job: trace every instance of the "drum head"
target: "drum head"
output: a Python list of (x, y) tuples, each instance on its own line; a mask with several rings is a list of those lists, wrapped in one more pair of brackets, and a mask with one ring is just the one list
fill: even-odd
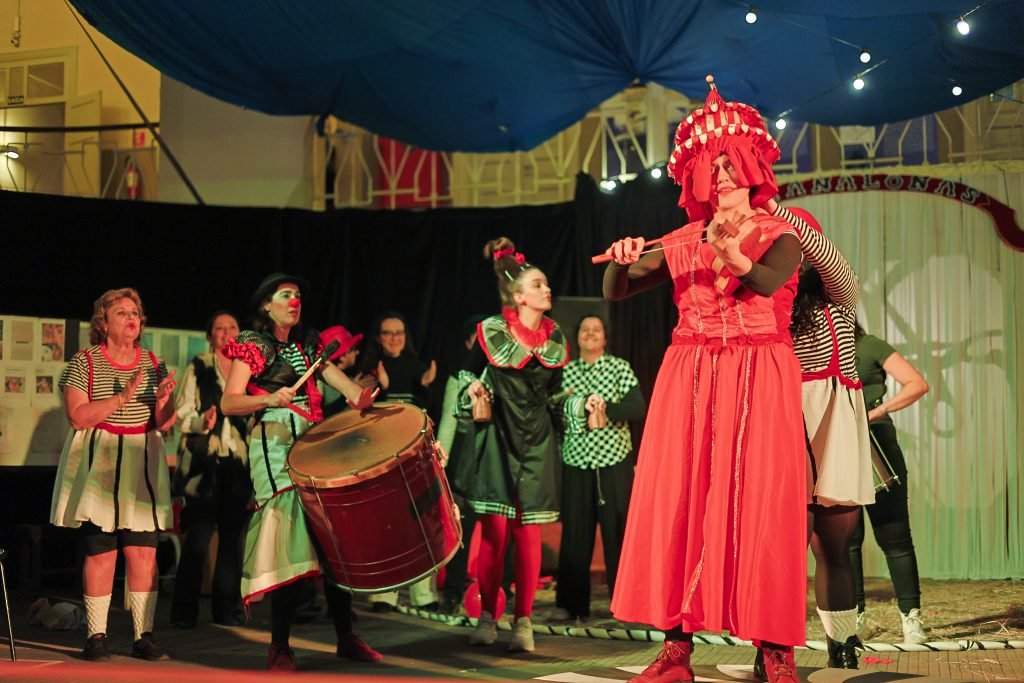
[(287, 458), (293, 481), (315, 479), (317, 487), (341, 484), (359, 473), (376, 468), (383, 463), (388, 470), (387, 460), (398, 464), (394, 457), (405, 453), (428, 431), (428, 418), (423, 410), (410, 404), (392, 403), (378, 403), (366, 411), (349, 410), (336, 415), (313, 427), (298, 439), (290, 451)]

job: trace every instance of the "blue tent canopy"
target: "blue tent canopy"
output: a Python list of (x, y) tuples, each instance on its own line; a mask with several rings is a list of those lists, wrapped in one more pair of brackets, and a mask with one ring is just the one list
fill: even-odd
[[(724, 98), (753, 104), (769, 117), (783, 116), (830, 125), (873, 124), (902, 120), (953, 107), (1024, 78), (1024, 3), (1019, 0), (856, 0), (757, 0), (758, 21), (747, 24), (748, 4), (731, 0), (352, 0), (70, 0), (86, 19), (105, 35), (170, 76), (218, 99), (271, 114), (332, 114), (383, 135), (428, 149), (484, 152), (530, 149), (583, 117), (589, 110), (634, 82), (654, 82), (699, 99), (706, 95), (705, 74), (713, 73)], [(965, 37), (955, 29), (956, 20), (965, 13), (972, 29)], [(861, 73), (867, 86), (858, 92), (850, 84)], [(858, 60), (863, 47), (873, 56), (867, 65)], [(950, 91), (956, 83), (964, 89), (959, 98)]]

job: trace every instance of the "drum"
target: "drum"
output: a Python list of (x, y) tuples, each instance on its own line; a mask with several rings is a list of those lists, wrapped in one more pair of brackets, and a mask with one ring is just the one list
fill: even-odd
[(899, 477), (895, 472), (889, 460), (885, 454), (875, 435), (869, 428), (872, 466), (874, 488), (876, 492), (883, 491), (889, 491), (892, 487), (901, 483)]
[(441, 462), (429, 419), (423, 410), (409, 404), (379, 403), (363, 413), (354, 410), (342, 412), (311, 428), (294, 445), (288, 455), (289, 476), (298, 490), (310, 527), (323, 551), (329, 574), (339, 584), (350, 591), (370, 593), (389, 591), (417, 581), (439, 570), (454, 554), (461, 543), (462, 532), (459, 516)]

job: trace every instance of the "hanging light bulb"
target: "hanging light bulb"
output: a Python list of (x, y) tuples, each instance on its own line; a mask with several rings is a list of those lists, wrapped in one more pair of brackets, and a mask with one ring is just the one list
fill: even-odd
[(650, 176), (654, 179), (660, 179), (663, 173), (661, 168), (655, 167), (650, 170)]
[(776, 120), (775, 125), (778, 130), (783, 130), (787, 127), (787, 122), (785, 118), (780, 117), (780, 118)]
[(862, 48), (859, 58), (861, 63), (868, 63), (871, 59), (871, 54), (867, 48)]
[(970, 31), (970, 25), (962, 15), (957, 22), (956, 27), (959, 33), (964, 36), (968, 35)]
[(10, 144), (0, 146), (0, 153), (6, 156), (11, 159), (18, 159), (20, 155), (16, 147)]
[(957, 97), (963, 94), (963, 90), (959, 83), (956, 83), (952, 88), (952, 94)]
[(757, 7), (750, 7), (748, 11), (745, 16), (745, 21), (749, 24), (753, 24), (758, 20)]
[(865, 82), (859, 74), (854, 80), (852, 85), (855, 90), (862, 90), (865, 86)]

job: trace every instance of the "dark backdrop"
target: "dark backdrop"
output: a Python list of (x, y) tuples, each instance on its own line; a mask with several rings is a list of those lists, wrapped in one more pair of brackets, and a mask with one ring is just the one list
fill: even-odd
[[(472, 314), (497, 312), (499, 305), (493, 271), (481, 253), (486, 240), (507, 234), (550, 279), (555, 296), (599, 296), (603, 267), (591, 265), (589, 258), (623, 235), (661, 235), (684, 222), (684, 213), (676, 207), (677, 191), (670, 183), (643, 177), (607, 195), (599, 190), (589, 176), (580, 175), (574, 201), (549, 206), (417, 211), (336, 210), (328, 213), (258, 208), (203, 207), (0, 192), (3, 241), (1, 314), (89, 320), (94, 300), (107, 289), (132, 285), (140, 291), (151, 326), (199, 330), (213, 309), (227, 308), (244, 317), (250, 293), (264, 276), (277, 269), (302, 275), (311, 281), (311, 291), (304, 293), (304, 322), (317, 327), (339, 323), (362, 331), (380, 308), (403, 311), (423, 359), (438, 358), (443, 373), (458, 361), (456, 349), (462, 320)], [(648, 397), (674, 320), (667, 286), (611, 306), (609, 351), (630, 360)], [(16, 524), (47, 522), (53, 469), (5, 468), (0, 496), (0, 546), (11, 547)]]
[[(450, 367), (461, 321), (471, 314), (497, 312), (498, 302), (493, 272), (481, 253), (486, 240), (505, 234), (548, 276), (556, 296), (599, 296), (603, 267), (591, 265), (589, 257), (604, 250), (612, 240), (625, 235), (657, 236), (683, 223), (685, 214), (676, 205), (678, 191), (668, 182), (643, 176), (608, 195), (599, 190), (591, 177), (580, 174), (573, 203), (493, 209), (442, 209), (422, 211), (337, 210), (325, 213), (286, 209), (217, 207), (85, 199), (0, 191), (0, 214), (3, 218), (3, 274), (5, 297), (0, 313), (89, 320), (95, 297), (111, 287), (134, 286), (141, 292), (150, 326), (199, 329), (213, 310), (226, 307), (241, 316), (244, 327), (249, 295), (264, 275), (277, 270), (303, 275), (311, 281), (311, 291), (304, 293), (304, 322), (317, 327), (340, 323), (362, 331), (381, 308), (405, 312), (419, 355)], [(649, 390), (674, 320), (667, 287), (611, 306), (610, 351), (633, 362), (645, 391)]]

